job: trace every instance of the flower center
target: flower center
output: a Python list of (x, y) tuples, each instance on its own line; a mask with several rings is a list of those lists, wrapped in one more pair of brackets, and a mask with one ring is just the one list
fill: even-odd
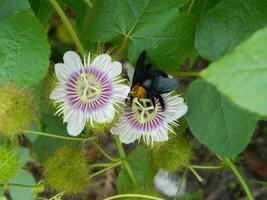
[(96, 98), (100, 96), (102, 91), (102, 86), (100, 81), (97, 81), (97, 77), (89, 73), (81, 73), (79, 77), (76, 84), (76, 90), (77, 94), (80, 98), (80, 99), (84, 101), (88, 101)]
[(134, 98), (132, 104), (132, 109), (135, 113), (134, 118), (140, 122), (140, 123), (144, 123), (149, 121), (152, 120), (157, 112), (158, 108), (158, 106), (156, 103), (155, 108), (153, 105), (151, 100), (149, 99), (141, 98)]

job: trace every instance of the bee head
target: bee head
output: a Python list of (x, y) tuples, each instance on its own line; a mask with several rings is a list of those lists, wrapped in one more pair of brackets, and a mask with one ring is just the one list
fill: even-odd
[(145, 98), (147, 94), (147, 93), (146, 89), (138, 84), (133, 87), (132, 88), (130, 94), (133, 98), (137, 97), (138, 98)]

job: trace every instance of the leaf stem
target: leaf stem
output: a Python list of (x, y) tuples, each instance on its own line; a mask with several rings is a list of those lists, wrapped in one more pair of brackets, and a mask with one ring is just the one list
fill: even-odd
[(212, 166), (198, 165), (190, 165), (192, 168), (197, 169), (203, 169), (214, 170), (221, 169), (224, 167), (222, 166)]
[(85, 52), (84, 48), (77, 35), (77, 34), (71, 24), (64, 12), (56, 0), (49, 0), (49, 1), (56, 11), (60, 17), (64, 24), (71, 37), (76, 45), (78, 49), (82, 56), (86, 53)]
[(26, 130), (22, 132), (25, 134), (30, 133), (32, 134), (44, 136), (60, 139), (68, 140), (79, 141), (91, 141), (95, 140), (95, 137), (86, 138), (72, 137), (58, 135), (50, 133), (42, 132), (34, 131)]
[(91, 175), (90, 174), (90, 178), (92, 178), (109, 170), (113, 168), (122, 164), (122, 161), (121, 160), (117, 162), (113, 164), (113, 163), (107, 167)]
[(104, 149), (95, 142), (93, 140), (93, 142), (95, 146), (98, 150), (100, 152), (109, 160), (112, 161), (116, 161), (119, 159), (116, 159), (111, 156), (107, 153), (106, 153)]
[(228, 166), (230, 168), (235, 175), (237, 179), (238, 179), (246, 194), (249, 200), (255, 200), (251, 191), (247, 183), (239, 171), (234, 164), (229, 158), (225, 157), (223, 157), (223, 159), (227, 167)]
[(93, 2), (92, 4), (91, 0), (84, 0), (84, 1), (91, 9), (93, 6)]
[(113, 163), (94, 163), (96, 164), (92, 164), (91, 163), (90, 168), (94, 168), (105, 167), (109, 166)]
[(156, 197), (147, 195), (139, 194), (119, 194), (121, 195), (117, 195), (110, 197), (105, 198), (102, 200), (110, 200), (123, 198), (127, 198), (131, 197), (136, 198), (148, 199), (157, 200), (166, 200), (158, 197)]
[(189, 170), (193, 173), (199, 182), (203, 182), (203, 178), (198, 174), (196, 170), (194, 170), (191, 166), (187, 166)]
[(192, 0), (189, 7), (187, 11), (187, 14), (190, 14), (192, 8), (194, 3), (195, 3), (195, 0)]
[(132, 170), (129, 164), (126, 159), (126, 155), (123, 148), (122, 144), (119, 139), (118, 136), (115, 136), (115, 140), (118, 150), (120, 157), (122, 160), (122, 164), (124, 168), (127, 172), (134, 186), (137, 187), (137, 182)]

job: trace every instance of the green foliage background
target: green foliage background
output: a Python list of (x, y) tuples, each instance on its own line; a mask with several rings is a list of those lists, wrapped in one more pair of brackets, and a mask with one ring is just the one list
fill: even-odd
[[(267, 0), (173, 0), (101, 0), (93, 1), (91, 6), (83, 0), (59, 0), (64, 10), (70, 10), (76, 15), (72, 19), (72, 24), (87, 51), (95, 50), (99, 43), (107, 43), (114, 47), (122, 57), (127, 57), (134, 64), (141, 51), (147, 49), (149, 60), (159, 69), (167, 71), (170, 75), (177, 76), (185, 60), (194, 58), (198, 56), (210, 62), (209, 66), (200, 72), (198, 77), (184, 88), (189, 109), (186, 119), (190, 130), (199, 142), (207, 146), (211, 151), (220, 155), (235, 158), (242, 152), (250, 141), (259, 120), (266, 120), (267, 113)], [(0, 0), (0, 84), (11, 82), (25, 88), (29, 88), (34, 92), (37, 104), (42, 108), (46, 108), (49, 104), (47, 98), (38, 88), (46, 88), (44, 79), (47, 75), (50, 63), (57, 62), (60, 58), (56, 57), (56, 53), (61, 53), (57, 48), (58, 43), (51, 39), (48, 31), (52, 19), (56, 15), (48, 0)], [(155, 172), (149, 168), (149, 153), (144, 147), (138, 147), (129, 154), (127, 160), (132, 166), (139, 184), (151, 183)], [(37, 163), (42, 163), (57, 147), (62, 146), (64, 142), (51, 138), (27, 136), (32, 144), (32, 153)], [(53, 112), (49, 109), (42, 109), (36, 123), (28, 128), (38, 131), (46, 131), (66, 135), (66, 128), (58, 117), (51, 116)], [(129, 179), (122, 170), (119, 175), (118, 182), (119, 191), (127, 191)], [(30, 184), (35, 184), (34, 180), (29, 172), (23, 170), (13, 179), (19, 182), (24, 179)], [(20, 194), (16, 188), (10, 187), (10, 194), (16, 200)], [(61, 49), (67, 50), (71, 47), (63, 45)], [(77, 50), (70, 41), (72, 49)], [(28, 151), (21, 149), (24, 153), (28, 155)], [(139, 160), (138, 166), (133, 160)], [(184, 71), (190, 71), (189, 67)]]

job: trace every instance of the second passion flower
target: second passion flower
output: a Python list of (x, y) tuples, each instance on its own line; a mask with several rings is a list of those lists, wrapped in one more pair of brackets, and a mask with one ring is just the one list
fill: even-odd
[(172, 96), (170, 92), (167, 94), (163, 94), (162, 97), (165, 105), (165, 109), (162, 108), (158, 99), (157, 98), (156, 103), (154, 107), (150, 99), (140, 99), (134, 98), (131, 106), (126, 106), (123, 112), (119, 121), (115, 127), (111, 129), (111, 132), (116, 135), (119, 135), (119, 137), (122, 142), (127, 144), (132, 143), (137, 140), (139, 141), (143, 138), (144, 142), (148, 145), (152, 144), (153, 141), (158, 142), (162, 142), (168, 140), (168, 133), (170, 132), (174, 133), (172, 126), (178, 126), (176, 120), (186, 114), (188, 107), (184, 102), (183, 98), (177, 95)]
[(122, 69), (121, 63), (112, 61), (110, 56), (106, 54), (102, 54), (98, 56), (90, 63), (90, 55), (85, 59), (83, 64), (78, 54), (72, 51), (67, 51), (63, 57), (64, 63), (59, 63), (55, 65), (55, 71), (58, 81), (57, 86), (50, 96), (51, 99), (58, 103), (58, 109), (57, 113), (64, 115), (64, 122), (67, 122), (67, 130), (70, 135), (76, 136), (81, 133), (85, 126), (86, 122), (89, 122), (92, 127), (94, 122), (103, 123), (111, 122), (113, 120), (116, 111), (114, 106), (119, 103), (123, 103), (129, 92), (130, 87), (121, 83), (123, 80), (119, 79)]

